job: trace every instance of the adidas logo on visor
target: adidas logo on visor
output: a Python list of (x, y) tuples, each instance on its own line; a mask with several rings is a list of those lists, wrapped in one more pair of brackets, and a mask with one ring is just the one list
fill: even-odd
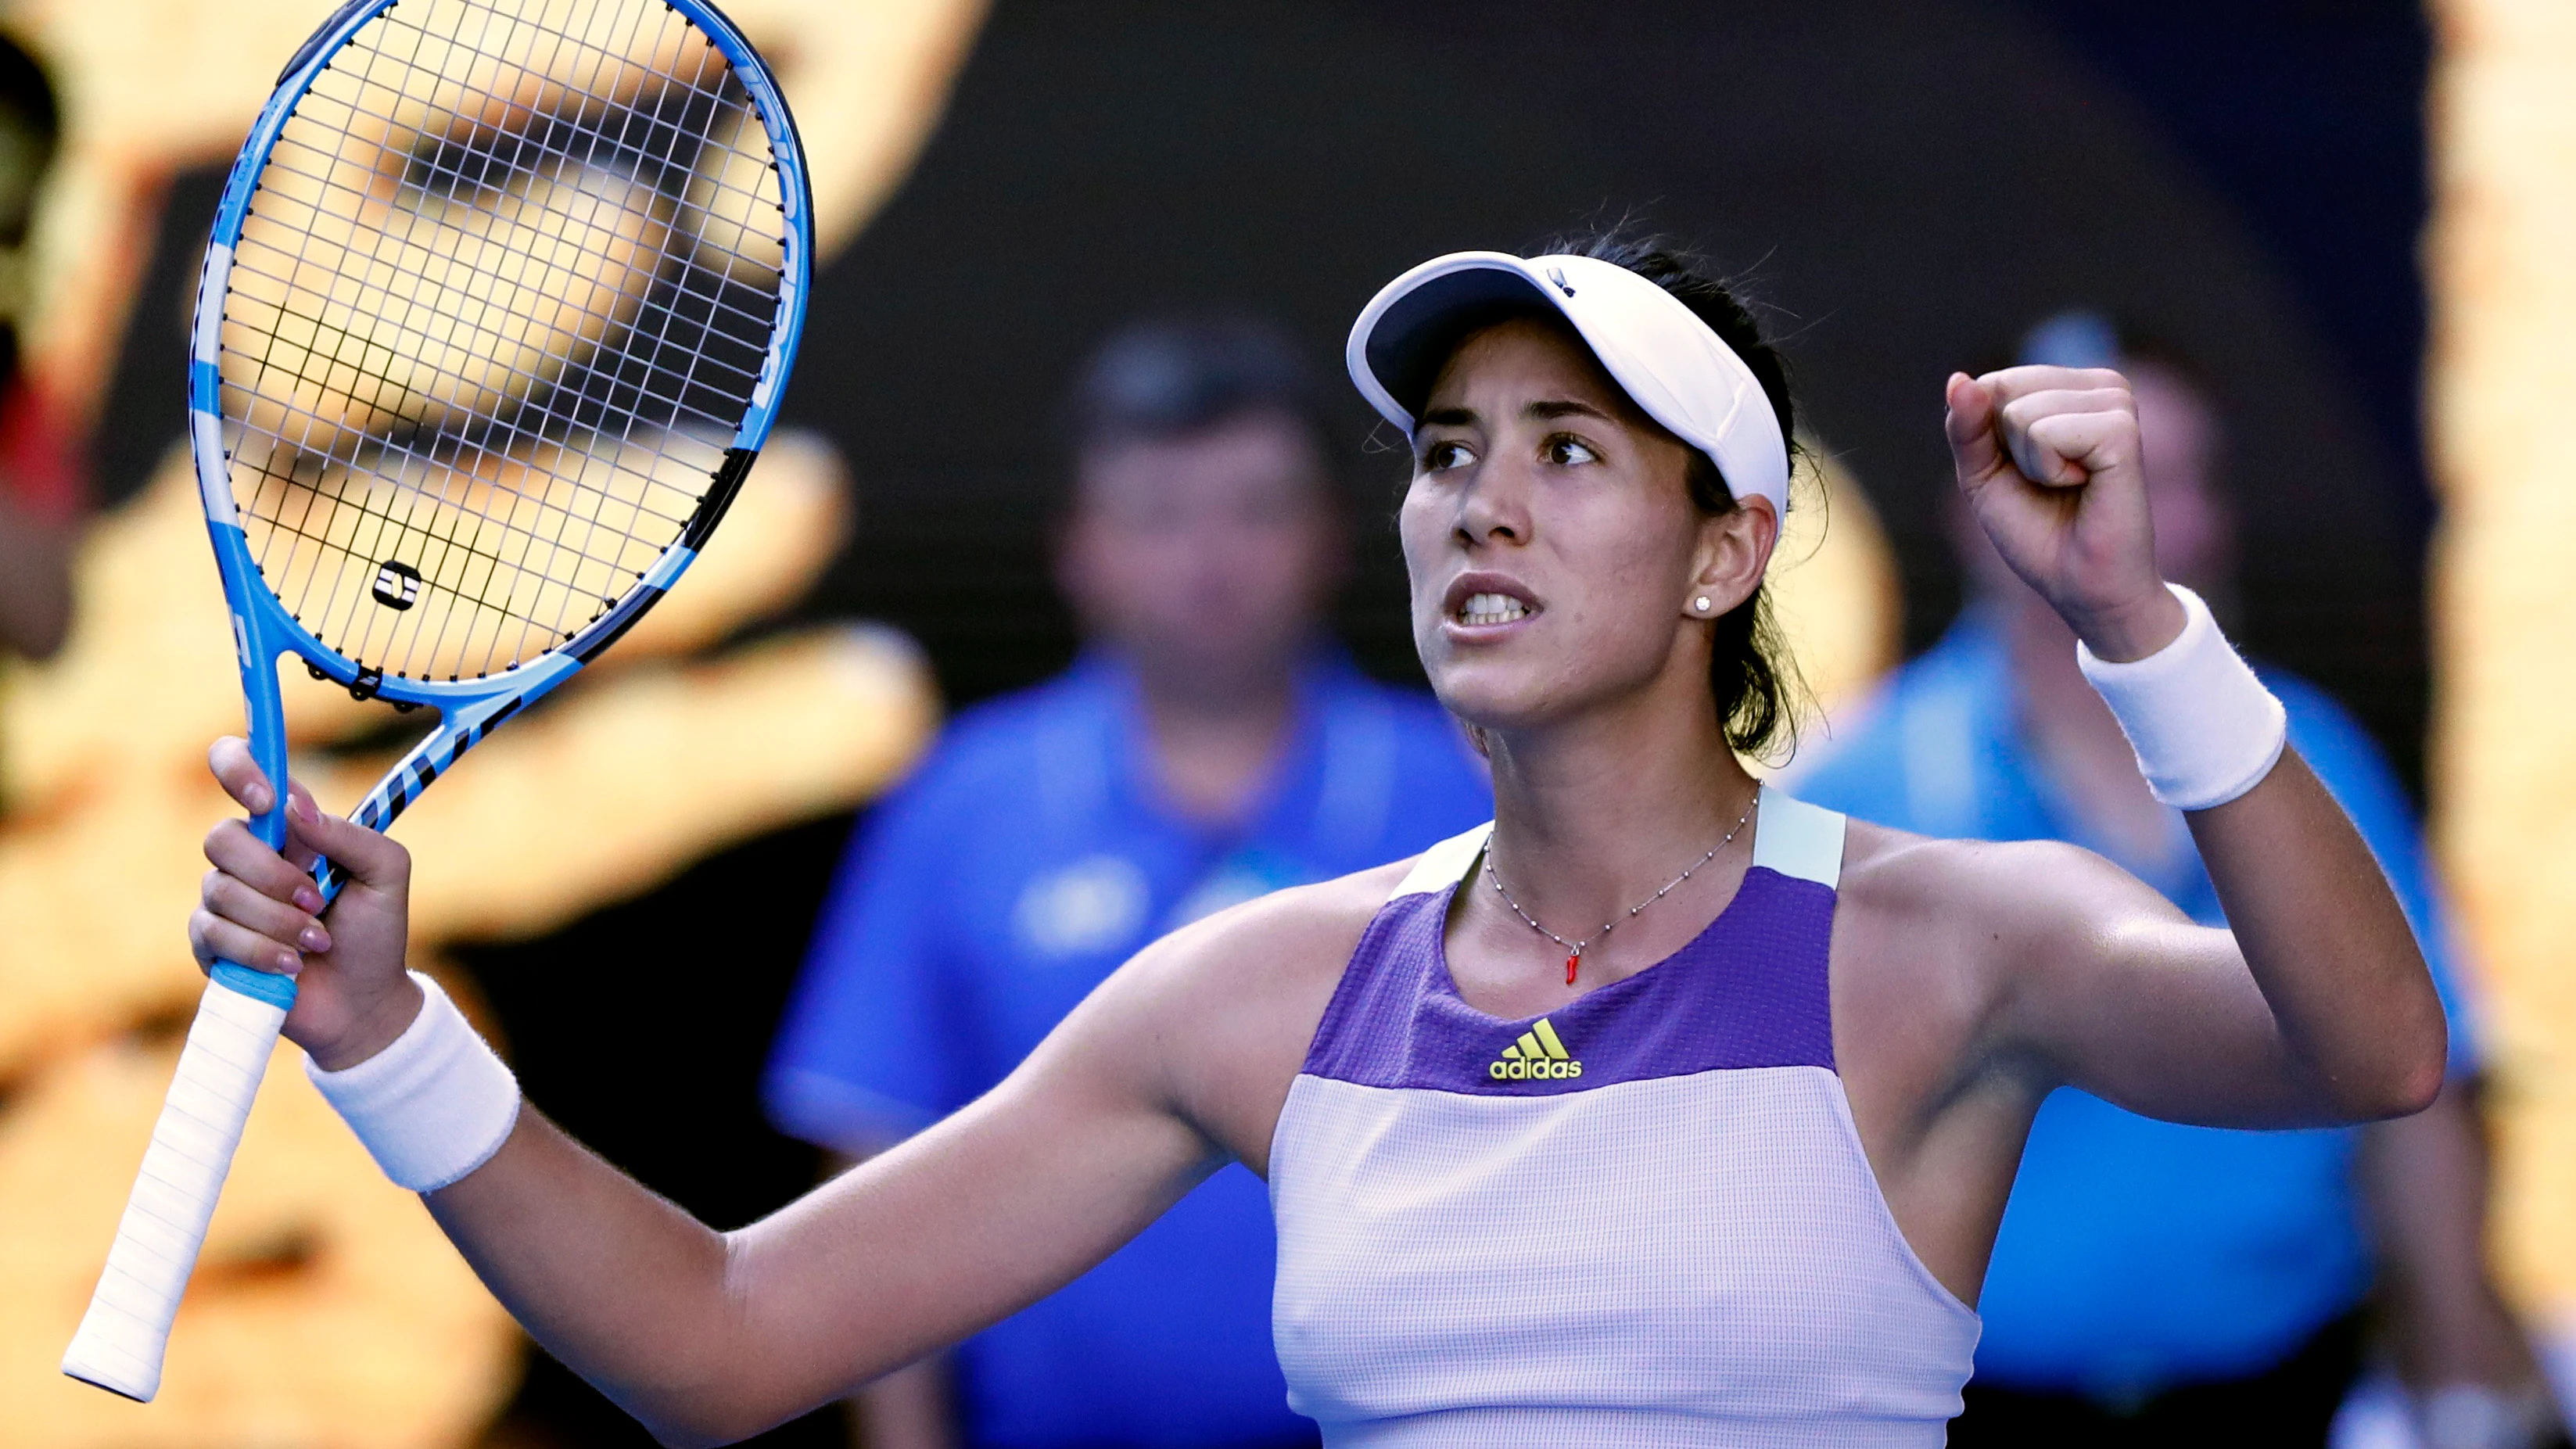
[(1513, 1044), (1504, 1047), (1498, 1059), (1488, 1065), (1489, 1077), (1500, 1080), (1543, 1079), (1566, 1079), (1582, 1075), (1582, 1063), (1572, 1057), (1548, 1020), (1542, 1018)]

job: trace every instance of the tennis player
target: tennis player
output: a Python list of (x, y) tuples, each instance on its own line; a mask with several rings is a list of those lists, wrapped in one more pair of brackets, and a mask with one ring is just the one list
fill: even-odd
[[(1535, 257), (1453, 254), (1400, 276), (1362, 312), (1348, 351), (1355, 382), (1411, 439), (1415, 469), (1400, 512), (1420, 654), (1439, 697), (1478, 730), (1493, 760), (1497, 821), (1417, 858), (1238, 906), (1156, 942), (1111, 977), (993, 1093), (763, 1222), (720, 1234), (646, 1191), (547, 1123), (435, 987), (403, 971), (406, 852), (299, 800), (285, 859), (230, 821), (214, 829), (196, 953), (302, 973), (288, 1034), (309, 1052), (314, 1080), (539, 1341), (674, 1445), (730, 1441), (810, 1408), (1026, 1305), (1092, 1265), (1229, 1159), (1267, 1177), (1280, 1233), (1274, 1332), (1293, 1402), (1336, 1446), (1934, 1446), (1959, 1408), (1978, 1328), (1973, 1299), (2034, 1109), (2061, 1082), (2164, 1118), (2250, 1126), (2348, 1122), (2418, 1111), (2443, 1081), (2444, 1017), (2397, 902), (2345, 816), (2284, 741), (2283, 713), (2191, 596), (2156, 577), (2131, 393), (2115, 371), (2032, 367), (1947, 381), (1947, 430), (1968, 502), (2006, 560), (2065, 616), (2157, 795), (2185, 810), (2235, 931), (2196, 926), (2147, 886), (2074, 846), (1936, 841), (1870, 827), (1761, 789), (1736, 761), (1786, 727), (1785, 661), (1766, 643), (1761, 585), (1787, 499), (1791, 413), (1780, 361), (1728, 294), (1661, 252), (1604, 241)], [(356, 876), (323, 921), (298, 865), (318, 849)], [(217, 776), (252, 810), (269, 791), (238, 742), (214, 748)]]

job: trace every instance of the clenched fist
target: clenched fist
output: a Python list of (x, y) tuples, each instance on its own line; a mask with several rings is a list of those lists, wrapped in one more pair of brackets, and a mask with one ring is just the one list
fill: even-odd
[(2113, 370), (2023, 365), (1975, 378), (1953, 373), (1947, 384), (1945, 428), (1962, 492), (1980, 525), (2009, 566), (2052, 605), (2098, 658), (2118, 663), (2154, 653), (2180, 634), (2186, 615), (2158, 576), (2134, 399), (2126, 379)]

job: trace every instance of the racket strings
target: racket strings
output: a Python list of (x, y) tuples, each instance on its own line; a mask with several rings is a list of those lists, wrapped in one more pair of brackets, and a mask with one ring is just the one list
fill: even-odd
[[(328, 133), (337, 144), (333, 154), (325, 158), (326, 162), (346, 161), (353, 119), (374, 120), (387, 136), (397, 138), (409, 131), (414, 141), (409, 148), (378, 142), (377, 150), (391, 153), (408, 162), (417, 160), (402, 153), (413, 150), (431, 122), (403, 122), (386, 111), (372, 111), (362, 105), (344, 104), (340, 118)], [(496, 303), (488, 296), (477, 298), (477, 309), (486, 319), (497, 311), (504, 321), (540, 325), (543, 320)], [(273, 181), (282, 174), (348, 190), (339, 177), (278, 165), (264, 178)], [(381, 247), (388, 241), (402, 239), (394, 227), (379, 227), (375, 229), (377, 251), (366, 259), (371, 265), (382, 267)], [(559, 232), (569, 225), (586, 225), (588, 218), (579, 218), (559, 209), (554, 217), (540, 217), (540, 224), (553, 223), (548, 229)], [(299, 249), (296, 261), (299, 266), (307, 260), (303, 251), (319, 233), (320, 227), (310, 227), (298, 232)], [(470, 86), (450, 83), (450, 87), (481, 98), (487, 106), (500, 99), (495, 93)], [(353, 192), (340, 198), (343, 212), (353, 206), (364, 207), (370, 199), (364, 192)], [(326, 96), (324, 91), (307, 97), (304, 116), (308, 118)], [(493, 270), (489, 275), (469, 277), (474, 282), (496, 283), (508, 280)], [(290, 313), (323, 328), (332, 326), (330, 318)], [(487, 220), (514, 222), (520, 219), (486, 208)], [(459, 121), (467, 119), (450, 110), (445, 110), (446, 127), (452, 130)], [(381, 179), (382, 157), (365, 172), (370, 180)], [(453, 254), (440, 258), (451, 271), (458, 265)], [(498, 364), (496, 359), (480, 359), (486, 371)], [(397, 101), (409, 96), (408, 86), (395, 92)], [(492, 135), (507, 138), (508, 131), (494, 126)], [(281, 137), (281, 144), (292, 143), (293, 136)], [(478, 126), (490, 124), (477, 117), (472, 119)], [(347, 361), (335, 355), (333, 361)]]
[[(449, 579), (464, 602), (520, 624), (522, 638), (538, 637), (554, 624), (513, 610), (510, 599), (460, 581), (458, 575), (503, 580), (516, 565), (485, 528), (466, 535), (452, 524), (423, 526), (413, 506), (397, 514), (391, 506), (377, 504), (345, 474), (319, 478), (271, 478), (263, 481), (285, 485), (268, 493), (279, 502), (259, 515), (273, 530), (271, 548), (281, 538), (333, 552), (346, 560), (379, 555), (410, 537), (420, 541), (418, 570), (426, 577)], [(622, 534), (628, 543), (656, 550), (685, 523), (685, 515), (661, 514), (656, 520), (668, 526), (651, 534)], [(552, 532), (535, 525), (521, 530), (557, 550), (569, 548), (560, 524)], [(341, 621), (328, 617), (302, 619), (298, 622), (327, 629)], [(695, 496), (675, 493), (674, 506), (694, 505)], [(467, 509), (439, 509), (451, 518), (471, 517)], [(352, 607), (359, 601), (354, 590), (336, 600)], [(552, 509), (561, 519), (574, 517), (573, 510)], [(598, 600), (602, 608), (615, 602), (614, 594)]]
[[(561, 572), (565, 559), (560, 556), (566, 550), (588, 557), (599, 557), (599, 548), (582, 546), (566, 527), (576, 517), (587, 517), (594, 525), (608, 522), (600, 517), (598, 505), (613, 500), (621, 494), (633, 494), (633, 488), (622, 489), (611, 487), (604, 495), (586, 498), (575, 496), (566, 507), (540, 508), (538, 519), (528, 523), (528, 530), (536, 534), (556, 556), (550, 560), (525, 556), (515, 561)], [(371, 535), (352, 540), (365, 552), (381, 551), (370, 547), (381, 537), (382, 526), (388, 524), (418, 526), (416, 499), (412, 517), (397, 517), (385, 510), (361, 508), (361, 516), (378, 527), (367, 531)], [(460, 536), (452, 528), (430, 530), (444, 542), (463, 546), (466, 556), (486, 555), (479, 560), (481, 576), (488, 582), (497, 576), (492, 564), (513, 562), (492, 557), (489, 549), (478, 547), (474, 539)], [(485, 590), (475, 588), (468, 584), (460, 590), (471, 600), (507, 610), (507, 603)], [(691, 500), (680, 496), (674, 499), (674, 511), (657, 519), (666, 533), (680, 509), (684, 509)], [(356, 501), (364, 496), (345, 492), (339, 495), (342, 502)], [(434, 552), (427, 560), (435, 574), (441, 561)], [(648, 518), (655, 512), (649, 506), (638, 509), (638, 518)], [(314, 536), (310, 527), (299, 527), (296, 531), (310, 538)], [(579, 601), (579, 595), (565, 595), (558, 602)], [(566, 476), (579, 477), (568, 470), (558, 468), (557, 472)], [(601, 591), (601, 602), (606, 603), (608, 590)], [(344, 587), (341, 591), (344, 597), (354, 597)], [(467, 564), (468, 573), (476, 571), (474, 564)], [(618, 530), (632, 538), (633, 530)], [(656, 538), (648, 541), (657, 545), (663, 540)], [(510, 611), (525, 620), (525, 613)], [(342, 561), (344, 572), (348, 561), (345, 557)], [(595, 536), (599, 530), (595, 527), (591, 531)]]
[(260, 180), (236, 255), (220, 361), (236, 488), (264, 578), (316, 638), (365, 665), (416, 678), (471, 676), (522, 663), (570, 638), (630, 593), (688, 524), (757, 388), (780, 307), (785, 218), (767, 132), (721, 54), (659, 0), (404, 0), (362, 31), (296, 107)]
[[(429, 170), (432, 175), (409, 177), (409, 183), (434, 196), (440, 190), (432, 182), (445, 182), (448, 194), (437, 197), (446, 206), (462, 205), (496, 221), (504, 218), (477, 193), (499, 189), (478, 178), (468, 178), (460, 167), (443, 159), (425, 160), (416, 153), (412, 158), (413, 171)], [(472, 127), (493, 132), (495, 144), (534, 153), (554, 162), (582, 164), (594, 159), (598, 147), (585, 148), (589, 156), (564, 145), (553, 145), (509, 133), (474, 117)], [(735, 312), (742, 322), (765, 328), (771, 319), (740, 306), (738, 299), (695, 289), (684, 282), (676, 290), (698, 302)], [(274, 174), (297, 176), (317, 186), (345, 188), (345, 183), (331, 176), (290, 166), (282, 153), (270, 162)], [(403, 124), (383, 112), (352, 106), (351, 114), (395, 129)], [(727, 182), (719, 182), (716, 189), (773, 207), (776, 201)], [(669, 162), (636, 155), (628, 161), (638, 169), (667, 168)], [(682, 208), (712, 218), (717, 209), (701, 202)], [(449, 141), (440, 144), (441, 151), (472, 151), (472, 145)], [(498, 105), (503, 98), (466, 86), (467, 91)], [(608, 148), (614, 153), (633, 153), (634, 147), (620, 141)], [(550, 129), (562, 125), (557, 117), (541, 117), (540, 123)], [(630, 107), (618, 108), (640, 118), (645, 114)], [(576, 220), (566, 212), (560, 218), (568, 223)], [(363, 197), (353, 193), (348, 200), (359, 203)]]
[[(578, 150), (563, 144), (545, 145), (541, 142), (532, 148), (551, 154), (544, 159), (556, 161), (579, 161), (583, 153), (595, 155), (604, 148), (597, 141), (604, 140), (611, 142), (605, 149), (632, 151), (636, 149), (630, 144), (610, 138), (596, 138), (593, 144), (582, 147)], [(685, 274), (680, 280), (680, 285), (674, 290), (700, 301), (715, 300), (723, 303), (735, 311), (743, 314), (744, 320), (760, 323), (767, 320), (731, 303), (730, 299), (721, 298), (690, 284)], [(506, 321), (513, 321), (523, 324), (543, 322), (531, 314), (504, 306), (499, 309)], [(648, 309), (679, 315), (684, 310), (654, 298), (641, 299)], [(544, 372), (548, 375), (539, 377), (537, 381), (548, 381), (566, 359), (558, 354), (545, 360)], [(733, 391), (739, 392), (756, 373), (757, 368), (736, 368), (738, 374)], [(655, 400), (670, 404), (686, 405), (682, 400), (659, 394), (654, 394)], [(614, 107), (629, 115), (638, 117), (648, 114), (633, 107)], [(567, 214), (558, 214), (556, 220), (558, 224), (581, 221)], [(487, 90), (482, 90), (478, 93), (487, 98), (493, 97), (495, 93)], [(507, 137), (510, 132), (495, 128), (495, 135)], [(489, 125), (479, 118), (473, 118), (478, 127)], [(559, 123), (550, 129), (560, 129), (560, 118), (544, 118)], [(487, 299), (484, 305), (487, 315), (492, 309), (492, 305)], [(383, 118), (384, 112), (373, 112), (374, 117)], [(494, 214), (491, 208), (485, 207), (487, 215)], [(666, 144), (673, 138), (667, 134), (664, 138)], [(501, 280), (496, 277), (481, 280)], [(599, 108), (594, 106), (592, 110), (595, 114)], [(731, 421), (728, 419), (717, 419), (717, 421)], [(455, 169), (451, 164), (447, 169)], [(347, 126), (344, 120), (343, 129)]]
[[(672, 287), (673, 302), (649, 301), (639, 311), (661, 319), (666, 334), (671, 325), (706, 325), (710, 316), (692, 314), (681, 304), (681, 300), (701, 300), (710, 312), (731, 312), (740, 323), (767, 326), (769, 321), (721, 299), (691, 299), (686, 287)], [(663, 405), (676, 416), (685, 416), (711, 425), (726, 426), (731, 421), (717, 414), (704, 398), (655, 390), (648, 381), (634, 385), (639, 399)], [(748, 360), (701, 355), (701, 366), (710, 366), (731, 376), (716, 381), (724, 389), (747, 393), (759, 375), (758, 354), (745, 351)], [(342, 332), (328, 320), (281, 306), (279, 317), (307, 324), (318, 334), (328, 335)], [(546, 372), (508, 366), (510, 379), (533, 388), (555, 382)], [(236, 272), (265, 280), (287, 281), (252, 265), (236, 262)], [(494, 417), (484, 420), (500, 431), (528, 432), (511, 418)], [(505, 308), (496, 310), (515, 322), (534, 320)], [(330, 355), (318, 349), (295, 348), (296, 355)], [(294, 442), (307, 447), (315, 440), (309, 434)], [(262, 429), (282, 442), (289, 441), (272, 429)], [(372, 374), (361, 374), (366, 380), (386, 381)], [(548, 359), (557, 362), (570, 361), (559, 354)], [(298, 375), (297, 381), (311, 381), (310, 375)], [(271, 360), (265, 355), (258, 360), (265, 365)]]

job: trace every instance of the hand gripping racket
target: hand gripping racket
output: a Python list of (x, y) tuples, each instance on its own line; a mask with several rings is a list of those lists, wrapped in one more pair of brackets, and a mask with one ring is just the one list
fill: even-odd
[[(350, 0), (290, 60), (228, 177), (200, 277), (189, 371), (191, 445), (242, 674), (253, 753), (279, 795), (253, 829), (273, 847), (286, 841), (287, 746), (276, 667), (284, 651), (360, 696), (437, 710), (438, 724), (368, 795), (352, 818), (382, 829), (474, 743), (613, 644), (683, 573), (725, 510), (767, 435), (796, 347), (810, 275), (809, 201), (793, 123), (764, 64), (729, 21), (701, 0)], [(155, 1396), (173, 1317), (296, 986), (292, 978), (216, 962), (94, 1297), (63, 1360), (64, 1373), (144, 1402)], [(315, 875), (327, 901), (344, 881), (325, 861)]]

